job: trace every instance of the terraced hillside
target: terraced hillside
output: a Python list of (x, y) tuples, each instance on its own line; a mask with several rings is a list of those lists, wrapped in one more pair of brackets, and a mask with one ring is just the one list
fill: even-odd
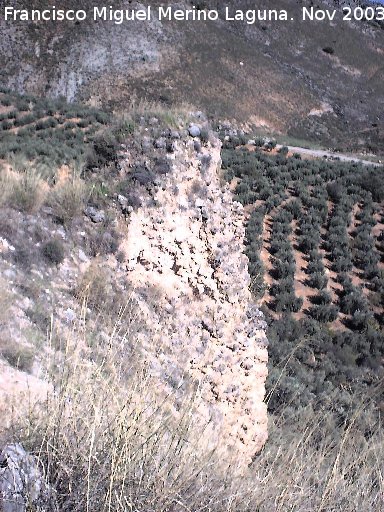
[(63, 99), (55, 101), (12, 93), (4, 88), (0, 90), (0, 160), (6, 161), (11, 155), (24, 158), (38, 167), (41, 173), (52, 173), (54, 168), (59, 168), (62, 164), (79, 163), (84, 160), (89, 146), (111, 120), (111, 116), (99, 110), (75, 104), (68, 104)]
[[(224, 150), (224, 165), (230, 178), (240, 179), (235, 190), (238, 199), (249, 208), (250, 216), (248, 227), (248, 255), (255, 264), (252, 273), (255, 279), (255, 291), (274, 316), (291, 311), (297, 319), (307, 315), (338, 328), (354, 328), (353, 315), (358, 311), (367, 315), (364, 322), (358, 324), (359, 328), (370, 322), (383, 323), (383, 293), (384, 247), (383, 170), (379, 168), (372, 170), (364, 169), (357, 164), (333, 163), (311, 160), (301, 160), (299, 156), (286, 156), (283, 149), (280, 154), (268, 154), (262, 151), (250, 152), (248, 148), (228, 149)], [(362, 302), (351, 306), (347, 298), (350, 294), (360, 296)]]
[[(286, 147), (276, 151), (241, 145), (241, 140), (227, 137), (223, 151), (223, 167), (239, 201), (245, 205), (249, 213), (246, 253), (250, 261), (249, 267), (253, 280), (253, 292), (263, 307), (270, 324), (269, 337), (271, 343), (272, 381), (274, 370), (287, 358), (296, 360), (298, 365), (291, 376), (302, 384), (304, 396), (318, 388), (323, 389), (325, 382), (332, 382), (337, 388), (343, 383), (353, 387), (353, 382), (375, 381), (383, 371), (382, 360), (384, 353), (384, 168), (363, 168), (360, 164), (301, 159), (299, 155), (289, 154)], [(293, 387), (291, 382), (285, 391), (291, 396)], [(300, 394), (295, 395), (295, 401), (305, 401)], [(282, 399), (275, 396), (275, 407)], [(280, 389), (285, 384), (277, 380)]]

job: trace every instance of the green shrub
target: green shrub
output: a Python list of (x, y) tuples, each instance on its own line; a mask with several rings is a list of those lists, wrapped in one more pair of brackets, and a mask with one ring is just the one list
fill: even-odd
[(265, 145), (265, 149), (268, 151), (273, 151), (271, 150), (275, 149), (276, 145), (277, 145), (276, 141), (272, 140), (271, 140)]
[(273, 307), (275, 311), (279, 313), (286, 312), (296, 312), (300, 311), (303, 305), (303, 299), (296, 296), (294, 292), (283, 292), (278, 294), (275, 299), (273, 303)]
[(381, 202), (384, 197), (384, 168), (377, 168), (373, 169), (366, 170), (360, 178), (360, 184), (362, 188), (372, 194), (372, 199), (376, 202)]
[(321, 304), (313, 306), (309, 310), (309, 315), (316, 320), (321, 323), (327, 323), (335, 321), (337, 319), (339, 311), (335, 305), (331, 304)]
[(13, 126), (13, 122), (8, 120), (1, 121), (0, 128), (5, 131), (10, 130)]
[(200, 130), (200, 139), (205, 145), (209, 140), (209, 133), (208, 129), (204, 128)]
[(120, 145), (116, 138), (113, 134), (105, 134), (96, 138), (93, 143), (93, 147), (87, 158), (86, 168), (92, 170), (90, 169), (100, 168), (111, 165), (115, 165), (118, 160), (118, 153)]
[(322, 290), (327, 286), (328, 280), (324, 273), (319, 272), (315, 272), (309, 276), (306, 282), (309, 287), (315, 288), (319, 290)]
[(44, 257), (49, 263), (54, 265), (58, 265), (63, 262), (65, 256), (65, 252), (63, 244), (60, 240), (54, 239), (45, 243), (42, 247), (42, 253)]

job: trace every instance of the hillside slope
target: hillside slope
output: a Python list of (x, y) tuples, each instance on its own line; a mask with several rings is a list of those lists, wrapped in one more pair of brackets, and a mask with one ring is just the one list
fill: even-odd
[[(333, 22), (300, 22), (300, 8), (310, 3), (291, 0), (279, 0), (278, 5), (270, 0), (266, 0), (263, 9), (287, 9), (295, 18), (294, 22), (257, 22), (254, 26), (241, 22), (226, 22), (221, 19), (214, 22), (131, 22), (116, 26), (111, 22), (86, 22), (77, 24), (12, 24), (1, 21), (0, 62), (4, 84), (19, 91), (55, 96), (64, 95), (71, 101), (75, 98), (120, 108), (135, 95), (171, 104), (187, 100), (216, 118), (232, 118), (264, 128), (268, 131), (286, 133), (292, 136), (318, 141), (327, 146), (354, 150), (383, 151), (383, 79), (384, 31), (378, 24), (341, 21), (340, 16)], [(230, 8), (256, 9), (253, 2), (228, 2)], [(110, 2), (116, 7), (134, 8), (137, 4), (130, 2)], [(219, 2), (207, 1), (204, 5), (218, 8)], [(30, 7), (51, 4), (35, 0)], [(319, 7), (330, 7), (329, 3), (319, 3)], [(84, 8), (90, 7), (91, 2), (84, 2)], [(160, 2), (151, 2), (154, 9)], [(62, 5), (73, 6), (69, 0)]]
[[(152, 114), (140, 117), (133, 133), (130, 127), (114, 157), (102, 166), (84, 165), (82, 175), (64, 165), (55, 174), (45, 178), (30, 164), (15, 157), (2, 167), (0, 174), (0, 236), (1, 310), (5, 313), (0, 316), (0, 410), (11, 409), (10, 404), (19, 403), (14, 415), (23, 416), (26, 407), (34, 402), (30, 394), (41, 400), (51, 389), (43, 379), (52, 363), (55, 368), (51, 377), (57, 376), (57, 368), (66, 363), (67, 339), (85, 328), (84, 339), (77, 343), (83, 361), (94, 364), (108, 348), (114, 351), (123, 370), (119, 388), (129, 389), (132, 372), (148, 373), (155, 379), (159, 402), (166, 400), (173, 417), (184, 413), (185, 401), (193, 399), (194, 425), (201, 425), (209, 447), (219, 451), (223, 464), (245, 467), (262, 448), (267, 438), (267, 410), (263, 402), (267, 372), (266, 325), (252, 298), (249, 288), (248, 261), (242, 250), (245, 233), (243, 206), (234, 201), (228, 186), (222, 186), (220, 175), (220, 141), (208, 130), (205, 118), (199, 112), (194, 118), (195, 138), (184, 119), (173, 118), (177, 130), (168, 127)], [(108, 135), (104, 133), (102, 152), (108, 148)], [(10, 425), (15, 418), (9, 416), (6, 423)]]
[[(276, 322), (267, 314), (270, 361), (266, 403), (262, 402), (266, 372), (265, 325), (248, 292), (250, 272), (252, 292), (261, 292), (265, 284), (258, 260), (266, 225), (249, 206), (263, 198), (266, 207), (287, 211), (286, 195), (296, 193), (295, 210), (306, 223), (314, 207), (316, 219), (331, 206), (324, 196), (331, 195), (336, 206), (348, 205), (337, 181), (329, 189), (323, 179), (334, 180), (344, 170), (356, 203), (361, 182), (367, 190), (362, 212), (352, 209), (360, 224), (355, 241), (366, 245), (356, 255), (367, 273), (375, 272), (383, 261), (382, 235), (377, 240), (377, 251), (365, 251), (367, 240), (373, 243), (382, 222), (382, 205), (369, 206), (369, 199), (383, 196), (379, 172), (325, 161), (303, 161), (285, 151), (240, 147), (242, 138), (223, 134), (223, 150), (202, 114), (161, 108), (136, 110), (119, 121), (94, 108), (0, 92), (3, 136), (0, 150), (0, 250), (0, 464), (0, 506), (29, 505), (41, 510), (71, 512), (144, 510), (149, 511), (204, 510), (236, 512), (288, 510), (328, 510), (355, 512), (357, 507), (376, 512), (384, 496), (382, 481), (382, 335), (368, 316), (368, 329), (355, 334), (331, 332), (330, 326), (286, 316)], [(317, 236), (316, 223), (300, 232), (299, 248), (288, 232), (299, 224), (282, 216), (273, 223), (284, 235), (272, 262), (285, 251), (292, 263), (292, 253)], [(34, 468), (25, 479), (25, 467), (9, 455), (25, 453), (19, 442), (31, 453)], [(343, 239), (337, 222), (330, 248), (338, 249)], [(269, 408), (268, 441), (258, 452), (266, 437), (266, 404)], [(230, 182), (232, 189), (245, 208), (234, 200), (223, 178)], [(244, 238), (243, 219), (251, 213)], [(223, 158), (223, 175), (218, 175), (219, 158)], [(344, 247), (335, 259), (348, 255)], [(281, 304), (293, 294), (282, 294)], [(375, 279), (378, 291), (384, 280)], [(363, 260), (370, 254), (380, 259)], [(361, 300), (351, 306), (360, 310)]]

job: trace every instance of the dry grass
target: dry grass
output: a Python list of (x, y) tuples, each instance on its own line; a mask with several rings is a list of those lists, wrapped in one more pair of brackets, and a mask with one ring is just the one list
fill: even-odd
[(48, 187), (42, 179), (39, 173), (33, 167), (29, 166), (24, 168), (21, 172), (17, 172), (6, 169), (0, 170), (0, 207), (9, 206), (27, 213), (33, 213), (39, 210), (45, 199)]
[(25, 372), (30, 372), (32, 368), (35, 358), (35, 354), (32, 348), (24, 346), (20, 344), (12, 338), (6, 336), (2, 333), (0, 341), (0, 357), (9, 363), (12, 367)]
[(53, 378), (55, 393), (37, 413), (27, 417), (13, 429), (13, 435), (39, 458), (49, 480), (56, 489), (60, 511), (123, 512), (127, 511), (160, 512), (173, 511), (250, 512), (317, 511), (354, 512), (359, 509), (369, 512), (383, 511), (384, 484), (383, 479), (384, 437), (382, 427), (372, 422), (370, 432), (360, 433), (354, 422), (369, 404), (364, 403), (347, 425), (337, 428), (328, 420), (333, 416), (324, 412), (315, 415), (310, 408), (287, 427), (277, 419), (270, 420), (270, 438), (265, 448), (250, 467), (240, 475), (227, 468), (216, 452), (208, 451), (209, 439), (205, 439), (203, 426), (199, 427), (193, 414), (193, 402), (198, 399), (197, 393), (186, 396), (177, 414), (173, 412), (173, 396), (165, 396), (158, 392), (159, 384), (151, 377), (145, 362), (131, 364), (121, 356), (124, 351), (113, 335), (100, 346), (97, 361), (89, 355), (89, 331), (78, 326), (66, 341), (64, 352), (48, 364), (49, 373)]
[(144, 117), (148, 119), (152, 118), (156, 118), (163, 124), (170, 128), (178, 128), (186, 126), (187, 122), (190, 117), (190, 113), (196, 110), (191, 104), (185, 103), (180, 103), (177, 105), (166, 106), (163, 104), (143, 98), (139, 98), (134, 95), (131, 98), (129, 103), (125, 103), (124, 112), (115, 113), (116, 117), (120, 123), (129, 123), (132, 127), (133, 131), (138, 122), (140, 122), (140, 118)]
[(29, 417), (21, 428), (25, 444), (34, 450), (46, 469), (48, 477), (57, 490), (60, 510), (81, 511), (169, 510), (186, 496), (200, 500), (205, 500), (203, 489), (196, 481), (202, 471), (206, 472), (210, 457), (199, 443), (198, 432), (193, 429), (193, 418), (190, 413), (192, 397), (186, 398), (177, 419), (171, 415), (167, 397), (157, 396), (156, 387), (144, 366), (139, 370), (131, 367), (131, 375), (127, 383), (126, 363), (116, 361), (115, 347), (109, 346), (97, 364), (85, 359), (87, 341), (80, 336), (71, 338), (67, 345), (63, 360), (57, 361), (55, 384), (56, 393), (36, 417)]
[(11, 203), (14, 207), (26, 212), (31, 213), (38, 211), (43, 204), (48, 187), (45, 184), (38, 173), (32, 168), (27, 169), (15, 183), (13, 192), (11, 196)]
[(13, 294), (9, 291), (7, 283), (4, 279), (0, 277), (0, 325), (7, 321), (9, 316), (9, 312), (13, 299)]
[(81, 213), (87, 198), (87, 188), (85, 183), (80, 177), (80, 170), (68, 169), (69, 172), (65, 179), (59, 179), (57, 185), (51, 188), (46, 180), (42, 176), (41, 172), (43, 169), (41, 165), (35, 166), (19, 156), (13, 156), (10, 160), (10, 166), (0, 168), (0, 207), (11, 207), (27, 213), (36, 213), (45, 201), (52, 207), (57, 218), (63, 222), (68, 222)]
[(351, 419), (350, 423), (337, 428), (333, 424), (332, 415), (324, 411), (313, 415), (310, 405), (306, 414), (302, 413), (296, 419), (295, 430), (291, 430), (278, 423), (270, 425), (270, 440), (255, 466), (259, 477), (256, 495), (257, 510), (268, 512), (279, 511), (355, 512), (359, 509), (378, 512), (383, 509), (384, 485), (382, 471), (383, 445), (384, 437), (382, 427), (372, 421), (372, 431), (369, 436), (363, 434), (355, 425), (356, 417)]
[(35, 353), (32, 348), (18, 343), (10, 333), (6, 327), (11, 317), (12, 319), (12, 306), (15, 300), (15, 296), (13, 294), (8, 288), (6, 281), (0, 277), (0, 358), (4, 360), (13, 367), (26, 372), (30, 372), (34, 363)]
[(15, 157), (12, 162), (12, 167), (0, 167), (0, 207), (11, 207), (26, 213), (36, 213), (44, 203), (52, 208), (54, 214), (60, 222), (67, 223), (71, 221), (77, 216), (81, 214), (90, 194), (85, 181), (80, 178), (81, 169), (68, 169), (68, 174), (62, 180), (60, 175), (56, 176), (57, 182), (53, 187), (41, 175), (42, 165), (35, 166), (20, 158)]
[(12, 190), (13, 181), (10, 172), (3, 167), (1, 168), (0, 169), (0, 207), (6, 206), (8, 201), (8, 199)]
[(104, 314), (105, 322), (108, 318), (118, 315), (123, 299), (122, 294), (112, 282), (110, 269), (103, 267), (101, 262), (96, 258), (85, 272), (80, 277), (76, 287), (73, 291), (76, 298), (79, 300), (80, 304), (85, 303), (95, 311)]
[(73, 171), (73, 174), (63, 181), (58, 183), (58, 185), (51, 190), (47, 200), (47, 202), (53, 209), (55, 215), (62, 223), (67, 223), (73, 220), (76, 216), (80, 215), (85, 205), (87, 197), (87, 188), (85, 183), (82, 179), (78, 177), (77, 173)]

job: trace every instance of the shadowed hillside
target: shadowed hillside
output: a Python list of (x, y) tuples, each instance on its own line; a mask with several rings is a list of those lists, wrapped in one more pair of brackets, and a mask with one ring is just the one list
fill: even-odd
[[(135, 95), (170, 104), (188, 100), (217, 118), (231, 118), (264, 128), (269, 131), (319, 142), (326, 146), (349, 150), (383, 151), (383, 78), (384, 32), (379, 23), (342, 21), (340, 16), (333, 22), (300, 22), (302, 6), (310, 3), (281, 0), (277, 3), (267, 0), (262, 7), (268, 9), (287, 9), (296, 21), (261, 22), (251, 25), (239, 22), (181, 22), (128, 22), (121, 25), (88, 19), (85, 23), (12, 24), (1, 21), (0, 60), (4, 85), (14, 87), (19, 91), (56, 96), (63, 94), (70, 100), (76, 99), (121, 108)], [(227, 2), (230, 8), (256, 9), (253, 2)], [(135, 8), (135, 3), (111, 2), (116, 7)], [(52, 5), (52, 3), (34, 0), (27, 7)], [(219, 3), (206, 1), (196, 6), (218, 8)], [(74, 7), (73, 2), (65, 1), (62, 6)], [(84, 2), (82, 8), (88, 8), (91, 3)], [(154, 10), (159, 2), (150, 2)]]

